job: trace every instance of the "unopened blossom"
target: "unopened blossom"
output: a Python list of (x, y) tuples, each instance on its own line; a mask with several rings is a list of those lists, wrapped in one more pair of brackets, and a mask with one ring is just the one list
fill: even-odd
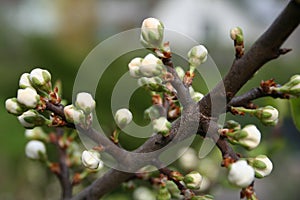
[(67, 121), (71, 123), (79, 124), (80, 123), (84, 123), (86, 118), (86, 117), (83, 111), (77, 108), (74, 105), (70, 104), (72, 105), (65, 106), (64, 109), (64, 113)]
[(256, 158), (249, 159), (251, 166), (254, 168), (255, 172), (255, 176), (258, 178), (262, 178), (269, 175), (272, 171), (273, 167), (273, 163), (272, 162), (267, 156), (263, 155), (259, 155), (259, 156), (254, 157)]
[(96, 104), (96, 103), (91, 94), (85, 92), (81, 92), (77, 94), (75, 104), (78, 109), (82, 110), (87, 114), (91, 113), (95, 108)]
[(239, 160), (229, 166), (228, 179), (230, 183), (238, 187), (243, 188), (244, 188), (250, 185), (253, 181), (255, 176), (255, 172), (253, 168), (244, 160)]
[(5, 103), (5, 107), (8, 112), (15, 115), (20, 115), (22, 114), (24, 110), (22, 106), (17, 100), (17, 98), (10, 98), (6, 100)]
[(161, 21), (155, 18), (146, 18), (142, 23), (141, 31), (141, 35), (140, 39), (142, 44), (147, 48), (160, 48), (162, 47), (163, 39), (164, 26)]
[(115, 120), (118, 126), (122, 129), (126, 127), (132, 120), (132, 113), (126, 108), (121, 109), (117, 110), (116, 114), (115, 115)]
[(17, 93), (17, 101), (28, 108), (35, 108), (39, 102), (40, 96), (38, 95), (36, 90), (30, 87), (28, 87), (24, 89), (19, 89)]
[(244, 134), (243, 137), (238, 139), (238, 143), (245, 147), (246, 148), (250, 150), (254, 149), (255, 148), (259, 145), (261, 137), (261, 133), (260, 132), (255, 125), (250, 124), (250, 125), (245, 126), (241, 131), (242, 133), (240, 134)]
[(46, 148), (43, 142), (36, 140), (31, 140), (26, 144), (25, 151), (27, 157), (33, 159), (38, 160), (43, 158), (43, 155), (46, 155)]
[(259, 108), (256, 115), (261, 121), (264, 125), (269, 125), (273, 126), (277, 124), (278, 123), (279, 113), (277, 109), (271, 106), (265, 106), (267, 107)]
[(23, 73), (20, 78), (19, 81), (19, 87), (23, 89), (27, 87), (33, 87), (30, 81), (30, 74), (28, 73)]
[(137, 58), (132, 59), (128, 65), (130, 76), (134, 78), (139, 78), (141, 77), (140, 68), (141, 64), (142, 66), (142, 61), (143, 59), (139, 57), (135, 57)]
[(39, 90), (47, 92), (47, 93), (51, 91), (51, 74), (47, 70), (39, 68), (34, 68), (30, 73), (29, 78), (32, 85)]
[(199, 46), (194, 46), (193, 49), (192, 47), (188, 53), (188, 59), (191, 66), (196, 66), (200, 65), (200, 64), (205, 62), (207, 59), (208, 52), (206, 48), (202, 45), (197, 45)]
[(82, 162), (84, 166), (90, 169), (98, 169), (103, 167), (103, 163), (100, 159), (100, 154), (96, 151), (91, 150), (89, 151), (85, 150), (85, 152), (84, 150), (81, 157), (82, 161)]
[(200, 189), (200, 186), (202, 181), (202, 177), (200, 173), (196, 171), (193, 171), (191, 172), (185, 176), (183, 180), (185, 184), (188, 187), (186, 188), (193, 189)]
[(147, 77), (151, 77), (160, 75), (162, 72), (163, 68), (163, 64), (161, 60), (152, 54), (151, 53), (147, 55), (146, 55), (142, 61), (141, 65), (139, 69), (141, 76)]
[(167, 136), (169, 135), (169, 131), (171, 127), (171, 123), (164, 117), (159, 117), (161, 118), (155, 119), (153, 121), (153, 130), (158, 133), (162, 134), (163, 136)]

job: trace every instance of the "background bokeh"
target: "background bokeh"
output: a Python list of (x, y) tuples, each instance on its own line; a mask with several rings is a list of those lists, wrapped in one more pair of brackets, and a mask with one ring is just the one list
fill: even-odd
[[(24, 152), (25, 143), (24, 130), (14, 116), (7, 114), (4, 105), (5, 99), (15, 96), (20, 75), (36, 67), (46, 68), (51, 72), (54, 79), (61, 79), (63, 83), (64, 98), (71, 101), (73, 83), (78, 69), (89, 52), (99, 43), (109, 37), (122, 31), (139, 27), (144, 18), (151, 16), (161, 19), (164, 23), (166, 28), (174, 30), (193, 38), (206, 46), (222, 74), (228, 70), (234, 57), (234, 52), (229, 34), (229, 29), (237, 25), (243, 27), (245, 38), (245, 48), (248, 49), (256, 38), (266, 29), (287, 3), (287, 1), (273, 0), (258, 1), (236, 0), (225, 1), (219, 0), (210, 1), (206, 0), (124, 0), (87, 0), (83, 1), (75, 0), (0, 0), (0, 9), (0, 113), (0, 199), (6, 200), (39, 199), (59, 199), (59, 186), (57, 181), (41, 164), (26, 159)], [(288, 102), (282, 100), (275, 102), (271, 98), (257, 101), (261, 105), (272, 104), (281, 111), (281, 119), (279, 125), (274, 128), (265, 128), (259, 125), (263, 132), (263, 138), (266, 142), (261, 152), (269, 152), (275, 166), (271, 176), (263, 180), (258, 180), (256, 184), (257, 192), (262, 199), (298, 199), (300, 179), (300, 134), (294, 126), (290, 114)], [(257, 73), (243, 89), (243, 91), (259, 85), (260, 81), (273, 78), (280, 83), (287, 81), (292, 74), (300, 73), (300, 32), (299, 27), (283, 46), (293, 48), (292, 52), (269, 63)], [(110, 91), (116, 81), (127, 69), (127, 63), (136, 53), (132, 53), (122, 57), (114, 62), (111, 69), (103, 79), (105, 87), (99, 88), (96, 98), (101, 111), (102, 123), (106, 125), (107, 132), (111, 131), (114, 127), (110, 110)], [(238, 190), (217, 185), (211, 192), (218, 199), (238, 199)], [(150, 102), (142, 91), (133, 97), (140, 103), (130, 107), (142, 119), (142, 112), (137, 110), (141, 108), (146, 108)], [(228, 115), (228, 118), (238, 119), (243, 125), (250, 123), (259, 124), (257, 120), (251, 117), (239, 118)], [(132, 199), (131, 193), (107, 197), (111, 199)], [(123, 137), (128, 148), (134, 148), (137, 144), (130, 138)], [(201, 84), (195, 83), (195, 88), (202, 92), (207, 92), (201, 89)]]

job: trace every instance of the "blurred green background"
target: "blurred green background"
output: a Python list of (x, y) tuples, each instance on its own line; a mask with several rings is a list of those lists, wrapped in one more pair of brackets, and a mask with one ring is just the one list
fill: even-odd
[[(0, 98), (0, 120), (1, 124), (0, 133), (0, 200), (19, 199), (59, 199), (59, 186), (57, 180), (45, 169), (38, 163), (26, 159), (24, 152), (25, 143), (24, 130), (14, 116), (7, 114), (4, 105), (5, 99), (15, 96), (18, 88), (18, 79), (22, 73), (27, 72), (36, 67), (46, 68), (51, 72), (54, 80), (61, 79), (63, 83), (64, 98), (70, 101), (72, 96), (72, 87), (78, 69), (87, 55), (95, 46), (108, 37), (126, 30), (139, 27), (143, 19), (150, 16), (156, 17), (162, 20), (167, 28), (183, 33), (206, 45), (212, 57), (222, 74), (228, 70), (234, 57), (234, 52), (228, 32), (231, 27), (238, 25), (244, 29), (246, 51), (253, 42), (268, 26), (287, 2), (276, 0), (257, 1), (237, 0), (226, 1), (190, 0), (186, 1), (168, 0), (128, 0), (124, 1), (120, 0), (89, 0), (83, 1), (75, 0), (55, 0), (51, 1), (43, 0), (1, 0), (0, 5), (0, 85), (1, 89)], [(263, 140), (267, 141), (268, 150), (274, 152), (271, 156), (275, 165), (273, 174), (266, 179), (257, 181), (256, 189), (261, 199), (288, 199), (298, 199), (298, 187), (300, 183), (300, 172), (299, 168), (300, 160), (300, 134), (293, 125), (287, 101), (274, 102), (271, 98), (257, 101), (260, 105), (272, 104), (282, 111), (280, 123), (276, 128), (265, 128), (259, 125), (263, 132)], [(290, 76), (296, 73), (300, 74), (300, 32), (298, 28), (283, 46), (294, 49), (291, 53), (269, 63), (244, 87), (242, 92), (259, 85), (260, 81), (273, 78), (280, 83), (286, 82)], [(102, 116), (108, 116), (102, 119), (108, 132), (113, 131), (112, 115), (109, 108), (111, 90), (118, 79), (127, 69), (127, 64), (136, 54), (145, 52), (134, 52), (123, 56), (112, 64), (103, 81), (106, 87), (98, 89), (96, 99)], [(138, 91), (135, 96), (130, 108), (137, 114), (138, 122), (142, 115), (142, 111), (137, 111), (150, 105), (150, 100), (144, 91)], [(238, 199), (238, 190), (226, 189), (217, 186), (213, 193), (217, 199)], [(243, 125), (250, 123), (260, 124), (252, 117), (238, 118), (229, 116), (228, 118), (239, 119)], [(196, 79), (194, 87), (202, 92), (206, 92), (200, 79)], [(131, 199), (130, 194), (119, 197), (119, 199)], [(127, 148), (133, 148), (137, 144), (131, 143)], [(115, 195), (110, 199), (118, 199)]]

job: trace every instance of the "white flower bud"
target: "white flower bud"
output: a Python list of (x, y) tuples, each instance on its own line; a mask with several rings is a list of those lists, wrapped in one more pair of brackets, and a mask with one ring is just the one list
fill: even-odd
[(133, 199), (136, 200), (154, 200), (156, 199), (152, 191), (146, 187), (141, 186), (141, 187), (136, 188), (133, 193)]
[(19, 87), (25, 89), (23, 88), (29, 87), (33, 87), (30, 81), (30, 74), (28, 73), (23, 73), (20, 78), (19, 81)]
[(254, 149), (255, 148), (259, 145), (261, 138), (261, 134), (260, 132), (255, 125), (247, 125), (241, 130), (242, 134), (241, 135), (245, 134), (242, 138), (238, 139), (238, 143), (245, 147), (246, 148), (250, 150)]
[(162, 22), (157, 19), (153, 18), (148, 18), (143, 21), (141, 29), (141, 35), (140, 39), (142, 44), (147, 48), (160, 48), (162, 47), (163, 37), (164, 27), (162, 23)]
[(249, 165), (247, 163), (245, 160), (239, 160), (229, 166), (229, 170), (228, 177), (229, 182), (234, 185), (241, 188), (244, 188), (248, 186), (253, 182), (255, 175), (254, 169)]
[(46, 70), (38, 68), (37, 68), (35, 69), (34, 69), (30, 72), (30, 76), (29, 77), (31, 82), (34, 87), (42, 91), (48, 92), (47, 93), (51, 91), (51, 74)]
[(19, 122), (24, 126), (22, 127), (29, 128), (33, 128), (35, 126), (40, 126), (45, 124), (46, 120), (46, 119), (35, 110), (29, 110), (25, 112), (22, 115), (18, 116), (18, 117)]
[(25, 151), (27, 157), (32, 159), (39, 160), (37, 159), (42, 159), (46, 154), (46, 148), (43, 142), (37, 140), (33, 140), (31, 141), (30, 141), (26, 144)]
[(142, 61), (141, 65), (139, 69), (142, 76), (147, 77), (151, 77), (160, 75), (162, 73), (163, 65), (162, 61), (152, 54), (148, 54)]
[(47, 136), (46, 134), (41, 127), (36, 127), (32, 129), (26, 129), (25, 132), (25, 137), (30, 140), (46, 140)]
[(140, 68), (141, 64), (142, 66), (142, 61), (143, 59), (139, 57), (135, 57), (137, 58), (132, 59), (128, 65), (130, 76), (134, 78), (139, 78), (141, 77)]
[(207, 59), (208, 52), (206, 48), (202, 45), (197, 45), (199, 46), (194, 46), (193, 49), (192, 47), (188, 53), (188, 57), (190, 65), (193, 66), (197, 66), (205, 62)]
[(196, 151), (192, 148), (188, 147), (189, 148), (183, 148), (178, 151), (178, 156), (180, 156), (179, 160), (178, 158), (179, 164), (182, 168), (183, 168), (187, 170), (195, 169), (197, 167), (199, 163), (199, 159), (198, 159)]
[(191, 172), (185, 176), (183, 180), (187, 187), (187, 188), (192, 189), (200, 189), (200, 186), (202, 181), (202, 177), (200, 173), (196, 171), (193, 171)]
[(85, 150), (85, 152), (84, 150), (81, 157), (82, 161), (82, 162), (84, 166), (90, 169), (101, 169), (103, 167), (103, 163), (100, 159), (100, 154), (96, 151), (91, 150), (89, 151)]
[(64, 109), (64, 113), (67, 121), (71, 123), (79, 124), (80, 123), (84, 123), (85, 121), (85, 115), (83, 111), (78, 109), (73, 105), (71, 104), (72, 105), (65, 106)]
[(37, 105), (39, 101), (40, 97), (37, 93), (36, 90), (30, 87), (28, 87), (24, 89), (19, 89), (17, 93), (17, 101), (22, 104), (26, 106), (28, 108), (35, 108)]
[(76, 99), (75, 104), (78, 109), (82, 110), (87, 114), (91, 113), (95, 108), (96, 104), (96, 103), (92, 96), (91, 95), (91, 94), (84, 92), (80, 92), (82, 93), (78, 93)]
[(7, 99), (5, 102), (5, 106), (7, 111), (12, 114), (17, 115), (21, 115), (23, 113), (23, 109), (21, 105), (18, 102), (16, 98), (9, 98), (11, 99)]
[(268, 125), (275, 126), (278, 122), (278, 120), (279, 114), (277, 109), (271, 106), (265, 106), (267, 107), (259, 108), (258, 110), (256, 114), (256, 115), (261, 121), (264, 125)]
[(255, 171), (255, 176), (258, 178), (262, 178), (269, 175), (272, 171), (273, 167), (273, 163), (272, 162), (267, 156), (263, 155), (259, 155), (253, 159), (249, 159), (251, 165), (254, 169)]
[(115, 119), (116, 123), (119, 127), (120, 128), (122, 129), (126, 127), (132, 120), (132, 114), (128, 109), (124, 108), (122, 109), (117, 110), (117, 111), (115, 115)]
[(155, 119), (153, 121), (153, 130), (158, 133), (162, 134), (163, 136), (167, 136), (169, 135), (169, 131), (171, 127), (171, 123), (164, 117), (159, 117), (161, 118)]

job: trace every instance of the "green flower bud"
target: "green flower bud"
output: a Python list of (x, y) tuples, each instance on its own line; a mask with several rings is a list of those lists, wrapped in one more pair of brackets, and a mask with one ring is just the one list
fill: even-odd
[(20, 78), (19, 81), (19, 87), (23, 89), (27, 88), (28, 87), (33, 87), (30, 81), (30, 74), (28, 73), (23, 73)]
[(187, 188), (192, 189), (200, 189), (200, 186), (202, 181), (202, 177), (200, 173), (196, 171), (193, 171), (191, 172), (185, 176), (183, 180), (186, 185)]
[(132, 59), (128, 65), (130, 76), (134, 78), (139, 78), (141, 77), (140, 68), (141, 64), (142, 66), (142, 61), (143, 59), (139, 57), (135, 57), (137, 58)]
[(46, 148), (43, 142), (37, 140), (34, 140), (30, 141), (26, 144), (25, 151), (27, 157), (32, 159), (37, 160), (42, 159), (46, 157)]
[(169, 200), (171, 199), (171, 195), (167, 188), (162, 186), (161, 186), (158, 192), (157, 197), (156, 199), (159, 200)]
[(277, 109), (271, 106), (267, 106), (262, 108), (257, 109), (256, 115), (261, 121), (264, 125), (267, 125), (274, 126), (278, 123), (279, 113)]
[(95, 109), (96, 103), (91, 94), (84, 92), (80, 92), (82, 93), (78, 93), (76, 99), (75, 104), (77, 108), (81, 110), (85, 113), (88, 114), (92, 112)]
[(67, 121), (71, 123), (78, 124), (84, 124), (86, 119), (86, 117), (83, 111), (79, 109), (77, 109), (74, 105), (70, 104), (72, 105), (65, 106), (64, 109), (64, 113)]
[(141, 74), (141, 76), (148, 77), (152, 77), (157, 76), (161, 74), (163, 69), (163, 65), (162, 61), (152, 54), (147, 54), (149, 55), (146, 55), (144, 59), (143, 59), (140, 67), (139, 70)]
[(262, 178), (269, 175), (272, 171), (273, 167), (273, 163), (272, 162), (267, 156), (263, 155), (260, 155), (254, 158), (249, 158), (250, 165), (254, 168), (255, 172), (255, 176), (258, 178)]
[(235, 40), (238, 45), (241, 45), (242, 44), (244, 39), (243, 36), (243, 32), (241, 28), (239, 27), (234, 27), (236, 28), (232, 28), (230, 31), (230, 36), (232, 40)]
[(239, 160), (229, 166), (228, 178), (229, 182), (235, 186), (242, 188), (246, 188), (248, 186), (253, 182), (255, 174), (254, 170), (250, 165), (249, 166), (245, 160)]
[(18, 119), (21, 124), (26, 128), (32, 128), (36, 126), (41, 126), (50, 123), (50, 121), (44, 117), (44, 116), (40, 114), (35, 110), (29, 110), (25, 112), (22, 115), (18, 116)]
[(17, 101), (28, 108), (35, 108), (37, 105), (40, 99), (40, 97), (37, 93), (36, 90), (30, 87), (28, 87), (24, 89), (19, 89), (17, 93)]

